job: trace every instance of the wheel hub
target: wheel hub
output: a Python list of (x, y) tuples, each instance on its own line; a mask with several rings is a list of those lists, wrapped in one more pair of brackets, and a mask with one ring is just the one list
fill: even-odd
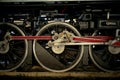
[(108, 49), (111, 54), (119, 54), (120, 52), (120, 47), (109, 46)]
[[(71, 42), (71, 39), (70, 38), (74, 35), (66, 30), (62, 31), (64, 32), (59, 33), (59, 34), (55, 32), (53, 38), (54, 42), (53, 40), (53, 43), (61, 43), (64, 42), (62, 43)], [(51, 48), (52, 46), (52, 50), (55, 54), (59, 54), (63, 53), (64, 49), (65, 51), (65, 46), (63, 45), (52, 45)], [(50, 43), (51, 43), (51, 42), (50, 41)]]
[(63, 53), (63, 52), (65, 48), (65, 46), (61, 45), (54, 45), (56, 46), (52, 46), (52, 50), (55, 54), (59, 54)]
[[(120, 47), (118, 46), (117, 46), (112, 45), (108, 46), (108, 49), (111, 54), (119, 54), (120, 52)], [(113, 39), (112, 44), (116, 42), (116, 40), (114, 40)]]
[(5, 42), (6, 41), (1, 41), (0, 44), (0, 54), (6, 54), (9, 50), (9, 43)]

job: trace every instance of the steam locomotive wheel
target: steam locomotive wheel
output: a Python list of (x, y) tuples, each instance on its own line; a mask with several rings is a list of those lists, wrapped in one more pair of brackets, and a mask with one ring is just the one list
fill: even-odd
[[(48, 48), (47, 47), (48, 40), (45, 41), (44, 39), (44, 41), (40, 40), (34, 40), (33, 45), (33, 47), (34, 55), (38, 63), (45, 69), (49, 71), (56, 72), (63, 72), (73, 69), (80, 61), (82, 57), (83, 53), (83, 46), (77, 46), (79, 45), (73, 46), (55, 46)], [(73, 34), (77, 36), (81, 36), (80, 34), (73, 26), (66, 23), (60, 22), (53, 22), (55, 23), (50, 23), (46, 25), (42, 28), (39, 31), (36, 35), (37, 36), (43, 35), (46, 36), (44, 35), (49, 36), (53, 36), (52, 32), (53, 33), (54, 32), (59, 34), (60, 33), (64, 31), (64, 30), (68, 30), (70, 32), (75, 33)], [(55, 38), (56, 40), (56, 37)], [(54, 39), (53, 40), (54, 42)]]
[[(112, 72), (116, 71), (120, 71), (120, 47), (116, 47), (111, 45), (93, 45), (89, 47), (89, 50), (90, 56), (95, 65), (100, 69), (104, 71)], [(107, 30), (98, 30), (94, 32), (93, 36), (100, 36), (98, 35), (103, 36), (115, 36), (115, 30), (109, 30), (111, 29)], [(112, 40), (112, 42), (111, 43), (115, 41), (116, 40)]]
[(28, 44), (27, 40), (12, 40), (11, 41), (10, 36), (25, 36), (25, 35), (22, 30), (15, 25), (10, 23), (0, 23), (0, 72), (8, 71), (12, 71), (16, 69), (22, 65), (22, 64), (25, 60), (27, 56), (28, 52)]

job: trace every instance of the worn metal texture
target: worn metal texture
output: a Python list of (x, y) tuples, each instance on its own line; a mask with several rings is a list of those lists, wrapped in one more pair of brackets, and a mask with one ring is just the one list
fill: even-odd
[[(0, 0), (0, 2), (47, 2), (50, 1), (48, 2), (59, 1), (111, 1), (113, 0)], [(116, 0), (115, 0), (114, 1), (118, 1)]]

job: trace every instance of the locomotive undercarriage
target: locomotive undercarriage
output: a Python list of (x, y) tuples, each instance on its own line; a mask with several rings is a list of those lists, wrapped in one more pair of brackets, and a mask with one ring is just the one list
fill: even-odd
[[(17, 20), (13, 19), (16, 18), (16, 13), (13, 18), (7, 19), (2, 16), (0, 17), (2, 20), (0, 24), (0, 70), (1, 72), (17, 70), (22, 70), (18, 68), (24, 64), (25, 66), (25, 61), (33, 63), (31, 65), (35, 64), (34, 63), (34, 59), (33, 62), (26, 59), (28, 58), (35, 58), (35, 62), (36, 60), (41, 67), (49, 71), (56, 72), (63, 72), (68, 71), (76, 67), (82, 61), (84, 57), (82, 56), (87, 55), (84, 50), (88, 49), (89, 53), (89, 57), (95, 65), (96, 66), (100, 69), (104, 71), (113, 72), (119, 72), (120, 70), (120, 38), (119, 19), (119, 15), (117, 15), (117, 20), (115, 15), (115, 19), (114, 19), (110, 17), (114, 14), (110, 14), (114, 8), (109, 6), (110, 4), (114, 5), (117, 3), (108, 3), (108, 8), (103, 10), (104, 9), (99, 6), (97, 6), (101, 9), (92, 9), (93, 5), (93, 4), (90, 3), (84, 4), (77, 3), (77, 5), (73, 4), (67, 5), (69, 7), (73, 6), (75, 10), (79, 10), (78, 7), (86, 7), (84, 11), (79, 16), (78, 12), (79, 17), (75, 15), (75, 16), (66, 19), (65, 17), (63, 18), (67, 14), (63, 14), (63, 12), (68, 8), (66, 7), (62, 10), (62, 14), (59, 14), (56, 10), (54, 11), (41, 11), (40, 15), (40, 19), (38, 16), (38, 20), (33, 20), (24, 19)], [(33, 49), (31, 51), (32, 55), (29, 54), (29, 49)], [(12, 17), (11, 15), (15, 14), (11, 12), (10, 17)], [(25, 30), (21, 29), (21, 25), (23, 29), (23, 25)], [(51, 6), (57, 6), (55, 5), (48, 5)], [(34, 9), (35, 4), (32, 8)], [(105, 3), (101, 3), (99, 4), (103, 4)], [(70, 13), (69, 11), (66, 13)], [(5, 4), (4, 7), (6, 8)], [(24, 65), (23, 68), (25, 68)], [(4, 9), (3, 12), (4, 14)], [(19, 16), (18, 14), (17, 17)], [(57, 14), (57, 19), (56, 17)], [(35, 27), (30, 27), (33, 26)], [(88, 48), (85, 47), (87, 46)]]

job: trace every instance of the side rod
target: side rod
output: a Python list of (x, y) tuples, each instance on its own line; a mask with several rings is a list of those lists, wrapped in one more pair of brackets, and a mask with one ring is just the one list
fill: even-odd
[[(110, 45), (109, 40), (112, 40), (114, 38), (110, 36), (92, 36), (78, 37), (77, 36), (72, 38), (73, 42), (62, 42), (56, 43), (58, 42), (53, 43), (53, 45), (109, 45), (109, 43)], [(10, 36), (10, 39), (13, 40), (26, 40), (24, 39), (31, 40), (52, 40), (52, 36)], [(120, 42), (119, 41), (112, 44), (112, 45), (116, 46), (120, 46)]]
[[(110, 40), (114, 37), (108, 36), (93, 36), (79, 37), (76, 36), (72, 38), (75, 42), (76, 41), (80, 42), (78, 41), (83, 42), (103, 42), (109, 40)], [(10, 36), (10, 39), (15, 40), (22, 40), (27, 39), (30, 40), (28, 39), (33, 40), (35, 39), (40, 40), (51, 40), (52, 38), (52, 36)]]
[(11, 36), (10, 38), (13, 40), (26, 40), (24, 39), (31, 40), (35, 40), (33, 39), (42, 40), (51, 40), (52, 38), (52, 36)]

